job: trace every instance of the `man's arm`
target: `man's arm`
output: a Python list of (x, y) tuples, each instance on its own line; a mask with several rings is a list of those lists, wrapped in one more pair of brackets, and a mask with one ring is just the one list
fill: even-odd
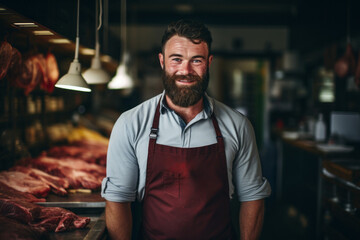
[(240, 234), (240, 239), (243, 240), (254, 240), (259, 239), (262, 228), (264, 215), (264, 201), (265, 200), (261, 199), (259, 200), (243, 202), (242, 201), (240, 208), (239, 216)]
[(110, 239), (115, 240), (130, 240), (131, 238), (132, 226), (132, 222), (131, 203), (129, 202), (122, 203), (116, 202), (106, 201), (105, 218), (106, 216), (106, 225), (107, 229)]

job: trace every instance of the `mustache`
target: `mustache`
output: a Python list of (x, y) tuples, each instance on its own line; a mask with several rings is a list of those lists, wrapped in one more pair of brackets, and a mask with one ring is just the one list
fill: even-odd
[(174, 75), (170, 78), (175, 81), (178, 80), (185, 80), (183, 79), (187, 80), (192, 81), (197, 81), (201, 80), (201, 77), (197, 75), (189, 74), (187, 75)]

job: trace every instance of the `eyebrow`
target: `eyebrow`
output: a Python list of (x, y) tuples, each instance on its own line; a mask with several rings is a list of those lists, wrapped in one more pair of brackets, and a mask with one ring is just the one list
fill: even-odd
[(169, 59), (171, 57), (184, 57), (180, 54), (173, 54), (169, 55)]
[[(183, 57), (183, 55), (179, 54), (171, 54), (169, 57), (169, 58), (174, 57)], [(198, 58), (206, 59), (204, 56), (200, 55), (196, 55), (192, 57), (191, 58), (191, 59)]]
[(197, 58), (207, 59), (202, 55), (196, 55), (192, 57), (192, 59)]

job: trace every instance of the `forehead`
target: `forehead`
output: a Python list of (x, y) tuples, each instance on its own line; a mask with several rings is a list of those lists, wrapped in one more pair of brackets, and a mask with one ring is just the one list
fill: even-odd
[(207, 43), (203, 41), (197, 44), (194, 43), (190, 40), (184, 37), (181, 37), (177, 35), (176, 35), (172, 37), (171, 37), (166, 43), (164, 47), (164, 52), (165, 56), (168, 56), (174, 54), (179, 54), (183, 55), (184, 54), (197, 55), (201, 55), (205, 57), (209, 56), (208, 55), (208, 48)]

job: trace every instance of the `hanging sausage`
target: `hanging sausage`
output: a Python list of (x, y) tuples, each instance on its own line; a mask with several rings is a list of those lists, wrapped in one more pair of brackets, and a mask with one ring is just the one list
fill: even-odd
[(335, 73), (339, 78), (343, 78), (349, 75), (350, 74), (354, 74), (356, 65), (355, 59), (352, 48), (350, 42), (348, 42), (345, 53), (341, 58), (336, 61), (334, 71), (335, 69)]
[(351, 9), (350, 5), (350, 1), (348, 1), (347, 8), (347, 42), (345, 54), (335, 63), (334, 69), (335, 73), (339, 78), (343, 78), (350, 75), (354, 75), (355, 73), (356, 67), (356, 63), (353, 51), (351, 44), (350, 29), (350, 9)]

